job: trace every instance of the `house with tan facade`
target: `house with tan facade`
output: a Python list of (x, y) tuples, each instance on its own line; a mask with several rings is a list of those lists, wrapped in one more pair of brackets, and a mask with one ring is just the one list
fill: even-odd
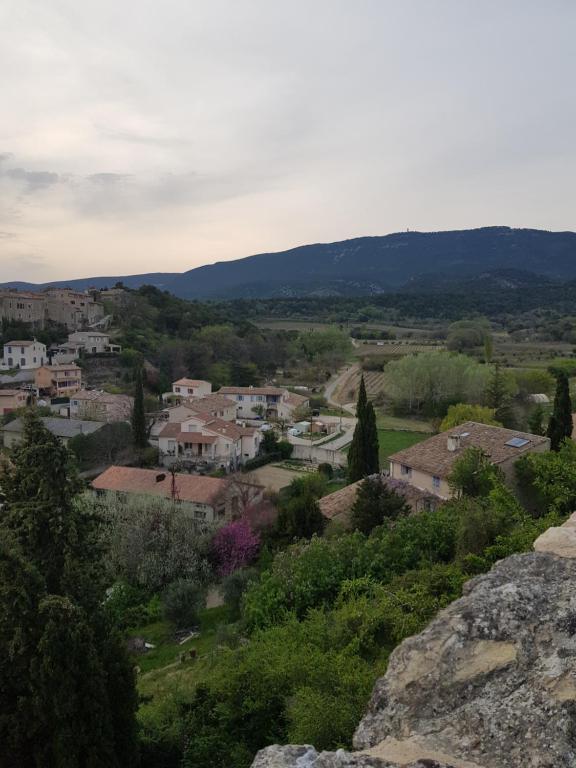
[(100, 390), (81, 390), (70, 397), (69, 413), (70, 418), (89, 419), (108, 423), (130, 421), (134, 403), (134, 397), (122, 394), (113, 394)]
[(177, 463), (190, 469), (199, 468), (213, 469), (220, 468), (230, 471), (234, 471), (248, 460), (254, 458), (258, 453), (262, 437), (260, 430), (252, 427), (243, 427), (231, 422), (205, 415), (191, 414), (181, 422), (167, 422), (158, 434), (158, 443), (160, 462), (167, 467)]
[(32, 370), (38, 368), (48, 362), (46, 346), (35, 339), (33, 340), (16, 340), (7, 342), (3, 348), (3, 358), (0, 362), (0, 368), (7, 370), (18, 368), (24, 370)]
[(165, 398), (168, 399), (171, 397), (178, 400), (183, 399), (204, 397), (211, 394), (212, 390), (212, 386), (211, 382), (187, 378), (182, 378), (172, 383), (172, 393), (165, 393)]
[(262, 387), (245, 387), (225, 386), (218, 390), (219, 394), (235, 401), (237, 405), (237, 418), (242, 419), (264, 418), (274, 420), (290, 420), (298, 407), (306, 407), (309, 403), (309, 399), (305, 396), (294, 393), (284, 388), (266, 386)]
[(179, 473), (163, 472), (159, 470), (112, 466), (107, 469), (92, 482), (93, 489), (98, 493), (113, 493), (120, 498), (127, 495), (148, 495), (157, 496), (173, 501), (189, 511), (192, 517), (200, 522), (213, 523), (223, 523), (241, 517), (249, 507), (262, 501), (264, 490), (263, 486), (241, 481), (235, 478), (217, 478)]
[(15, 389), (0, 389), (0, 416), (4, 415), (26, 406), (30, 397), (30, 393), (23, 390)]
[(42, 366), (35, 371), (35, 384), (39, 397), (69, 397), (82, 389), (82, 371), (76, 364), (67, 364), (65, 365), (48, 365)]
[(515, 481), (514, 464), (519, 457), (529, 452), (544, 452), (550, 450), (550, 439), (545, 437), (469, 421), (389, 456), (390, 477), (405, 482), (414, 487), (443, 499), (452, 498), (453, 493), (449, 485), (448, 479), (455, 463), (467, 448), (472, 447), (481, 449), (490, 462), (501, 469), (508, 484), (514, 487)]

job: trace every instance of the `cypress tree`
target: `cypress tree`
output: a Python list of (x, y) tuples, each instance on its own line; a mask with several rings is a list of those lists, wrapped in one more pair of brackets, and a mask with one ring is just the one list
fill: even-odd
[(547, 435), (551, 441), (551, 449), (555, 451), (559, 450), (564, 439), (570, 438), (573, 430), (572, 411), (572, 407), (569, 389), (569, 381), (567, 376), (562, 370), (556, 373), (557, 379), (557, 383), (552, 415), (551, 415), (547, 431)]
[(357, 421), (352, 441), (348, 453), (348, 472), (350, 482), (354, 482), (368, 475), (379, 471), (378, 444), (378, 438), (374, 408), (372, 404), (368, 403), (364, 380), (362, 376), (361, 380), (356, 410)]
[(376, 423), (376, 414), (372, 403), (368, 401), (365, 412), (365, 430), (366, 446), (365, 450), (366, 466), (366, 475), (378, 473), (380, 468), (379, 463), (379, 448), (378, 433)]
[(146, 448), (148, 445), (148, 439), (146, 425), (146, 420), (144, 404), (144, 397), (142, 367), (137, 368), (136, 377), (134, 399), (134, 403), (132, 415), (132, 423), (133, 443), (135, 448), (139, 450)]
[(106, 591), (99, 544), (99, 522), (74, 500), (79, 484), (69, 463), (69, 452), (32, 414), (26, 420), (23, 444), (15, 449), (1, 479), (6, 501), (0, 517), (0, 718), (0, 765), (10, 768), (87, 768), (117, 768), (136, 764), (135, 710), (136, 699), (132, 669), (121, 642), (111, 629), (102, 607)]

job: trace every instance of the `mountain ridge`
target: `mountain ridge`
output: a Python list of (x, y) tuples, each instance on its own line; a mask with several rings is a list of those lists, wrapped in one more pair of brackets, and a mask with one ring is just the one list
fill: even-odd
[[(496, 284), (506, 284), (505, 273), (529, 275), (553, 281), (576, 279), (576, 233), (494, 226), (474, 229), (431, 232), (410, 231), (379, 236), (367, 236), (329, 243), (307, 244), (282, 251), (257, 254), (239, 259), (200, 266), (182, 273), (151, 273), (121, 277), (96, 277), (35, 285), (19, 283), (29, 290), (38, 290), (49, 285), (66, 285), (81, 288), (109, 286), (120, 280), (130, 288), (150, 284), (186, 299), (270, 298), (339, 295), (370, 295), (399, 290), (411, 290), (420, 283), (424, 290), (443, 283), (442, 274), (446, 275), (446, 284), (460, 282), (486, 275), (501, 273), (500, 278), (491, 280)], [(13, 286), (17, 283), (5, 283), (1, 287)]]

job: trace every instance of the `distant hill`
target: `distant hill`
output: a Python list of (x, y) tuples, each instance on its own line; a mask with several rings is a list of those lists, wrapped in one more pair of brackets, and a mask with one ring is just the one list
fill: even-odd
[(182, 274), (160, 274), (115, 278), (89, 278), (84, 280), (60, 281), (55, 284), (79, 287), (110, 285), (120, 279), (133, 288), (148, 282), (183, 298), (271, 298), (374, 295), (385, 292), (401, 290), (437, 291), (450, 286), (462, 288), (469, 277), (477, 287), (483, 275), (485, 290), (510, 284), (520, 287), (543, 277), (553, 281), (576, 279), (576, 233), (502, 227), (488, 227), (478, 229), (427, 233), (409, 232), (370, 237), (362, 237), (334, 243), (306, 245), (281, 252), (260, 254), (233, 261), (221, 262), (196, 268)]
[(79, 279), (64, 280), (38, 284), (18, 281), (13, 281), (0, 284), (0, 288), (13, 288), (25, 291), (38, 291), (50, 286), (63, 287), (69, 287), (76, 290), (82, 291), (92, 288), (100, 289), (113, 286), (117, 282), (122, 282), (125, 286), (136, 289), (144, 285), (152, 285), (162, 290), (169, 290), (169, 286), (181, 273), (148, 273), (148, 274), (125, 276), (91, 277)]

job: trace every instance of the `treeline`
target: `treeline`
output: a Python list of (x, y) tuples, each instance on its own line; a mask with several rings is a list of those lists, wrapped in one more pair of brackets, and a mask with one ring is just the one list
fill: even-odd
[(541, 310), (548, 313), (553, 312), (563, 315), (576, 315), (576, 281), (556, 285), (548, 284), (523, 287), (519, 289), (492, 288), (488, 290), (447, 292), (402, 292), (381, 294), (370, 297), (344, 297), (338, 296), (264, 300), (240, 300), (232, 302), (243, 316), (257, 317), (290, 317), (306, 319), (314, 318), (336, 323), (386, 321), (402, 318), (434, 319), (452, 321), (479, 315), (505, 321), (507, 317)]

